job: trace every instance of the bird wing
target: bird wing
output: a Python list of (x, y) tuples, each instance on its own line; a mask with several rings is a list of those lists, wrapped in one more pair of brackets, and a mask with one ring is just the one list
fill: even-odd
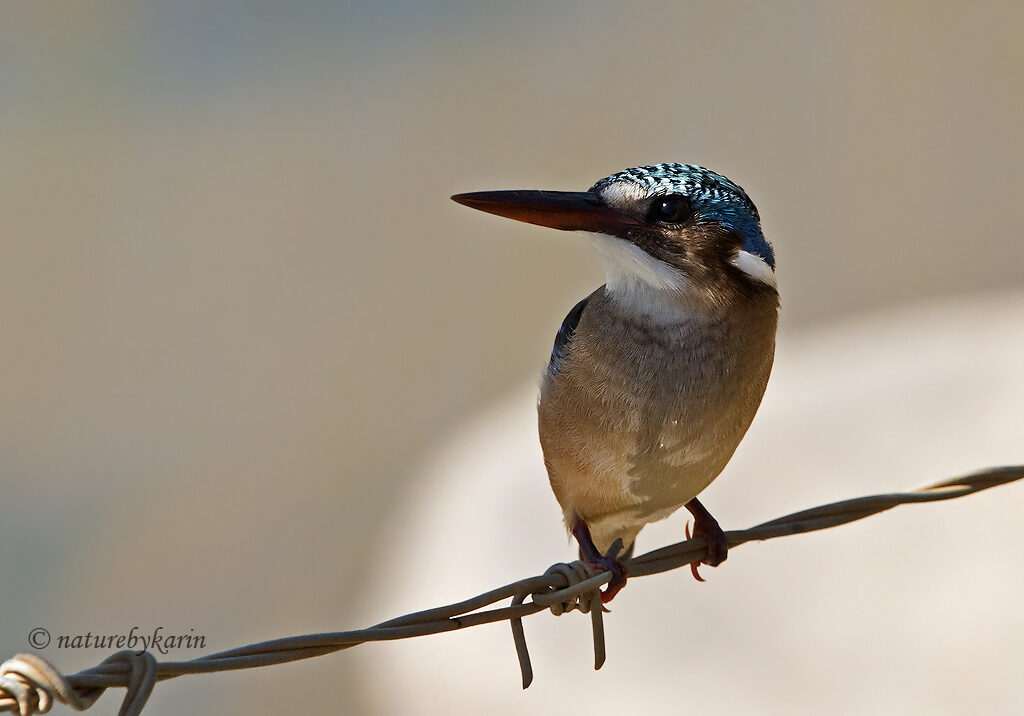
[(591, 297), (587, 296), (576, 304), (567, 314), (556, 334), (548, 367), (549, 373), (557, 373), (560, 368), (566, 347), (571, 339), (580, 320), (583, 312)]

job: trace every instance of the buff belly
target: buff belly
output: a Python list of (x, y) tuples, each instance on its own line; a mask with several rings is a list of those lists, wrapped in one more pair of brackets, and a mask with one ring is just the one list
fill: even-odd
[[(706, 436), (665, 426), (651, 439), (651, 431), (644, 429), (629, 430), (600, 424), (582, 427), (578, 424), (569, 430), (550, 429), (543, 431), (549, 439), (541, 440), (551, 484), (569, 528), (579, 518), (588, 524), (596, 546), (604, 553), (617, 537), (628, 547), (644, 525), (667, 517), (706, 488), (722, 470), (737, 446), (742, 433), (711, 431)], [(546, 412), (541, 410), (542, 425)]]
[[(550, 372), (542, 383), (539, 410), (540, 436), (550, 483), (570, 529), (578, 518), (588, 524), (596, 547), (605, 552), (617, 537), (628, 547), (645, 524), (665, 518), (703, 491), (723, 470), (749, 426), (758, 407), (768, 379), (774, 351), (774, 321), (768, 331), (749, 331), (748, 326), (716, 321), (698, 321), (666, 327), (659, 336), (611, 314), (607, 305), (592, 303), (580, 324), (556, 376)], [(595, 330), (599, 318), (603, 331)]]

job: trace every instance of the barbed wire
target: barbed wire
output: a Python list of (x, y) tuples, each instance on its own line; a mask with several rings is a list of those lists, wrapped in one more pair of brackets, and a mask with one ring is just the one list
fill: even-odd
[[(513, 582), (460, 602), (409, 614), (360, 630), (295, 636), (252, 644), (182, 662), (158, 662), (150, 652), (123, 651), (115, 653), (96, 666), (66, 677), (40, 656), (24, 652), (0, 665), (0, 711), (15, 711), (22, 716), (47, 712), (56, 701), (81, 711), (90, 707), (108, 687), (124, 687), (127, 691), (118, 714), (122, 716), (138, 716), (157, 682), (189, 674), (211, 673), (273, 665), (325, 655), (368, 642), (403, 639), (452, 631), (499, 621), (509, 621), (521, 668), (523, 689), (528, 687), (534, 678), (521, 619), (547, 609), (557, 615), (576, 610), (591, 614), (597, 670), (605, 661), (603, 621), (599, 589), (611, 579), (610, 571), (600, 571), (582, 562), (554, 565), (543, 574)], [(985, 470), (904, 492), (869, 496), (841, 501), (790, 514), (747, 529), (725, 533), (730, 550), (745, 543), (822, 530), (856, 521), (900, 505), (953, 499), (1024, 478), (1024, 466), (1009, 466)], [(706, 543), (699, 537), (648, 552), (624, 562), (630, 579), (665, 572), (702, 560), (706, 555)], [(510, 606), (491, 609), (486, 608), (511, 598)]]

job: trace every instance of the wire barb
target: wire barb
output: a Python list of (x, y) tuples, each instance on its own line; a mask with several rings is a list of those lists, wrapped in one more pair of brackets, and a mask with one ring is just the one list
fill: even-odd
[[(531, 685), (533, 674), (521, 619), (549, 608), (556, 615), (578, 610), (592, 615), (596, 669), (606, 661), (600, 590), (612, 578), (610, 571), (600, 571), (582, 562), (554, 565), (543, 574), (508, 584), (463, 601), (395, 618), (367, 629), (290, 637), (248, 645), (182, 662), (158, 662), (149, 652), (117, 652), (96, 666), (66, 677), (41, 657), (31, 654), (19, 654), (0, 665), (0, 711), (13, 711), (22, 716), (47, 713), (55, 700), (82, 711), (90, 707), (108, 687), (125, 687), (127, 691), (119, 712), (120, 716), (137, 716), (144, 706), (156, 682), (188, 674), (210, 673), (284, 663), (329, 654), (367, 642), (394, 640), (440, 633), (501, 621), (510, 621), (522, 673), (523, 689)], [(1024, 478), (1024, 466), (1009, 466), (985, 470), (905, 492), (855, 498), (790, 514), (747, 529), (725, 533), (730, 550), (749, 541), (760, 541), (830, 528), (856, 521), (901, 505), (953, 499)], [(623, 562), (631, 578), (660, 573), (701, 561), (707, 556), (704, 541), (695, 538), (655, 550)], [(486, 608), (511, 598), (508, 608)]]
[[(74, 686), (75, 676), (66, 678), (48, 662), (36, 654), (19, 654), (0, 665), (0, 711), (16, 711), (21, 716), (48, 713), (54, 701), (66, 704), (78, 711), (85, 711), (105, 692), (105, 687)], [(145, 705), (156, 682), (157, 664), (155, 657), (147, 652), (122, 651), (109, 656), (98, 668), (108, 664), (127, 665), (128, 675), (126, 692), (118, 716), (137, 716)]]
[[(603, 610), (600, 588), (611, 580), (613, 574), (606, 570), (599, 570), (583, 561), (577, 561), (570, 563), (558, 563), (548, 568), (543, 576), (561, 579), (557, 585), (550, 585), (530, 594), (532, 603), (549, 609), (553, 615), (557, 616), (577, 610), (591, 615), (595, 657), (595, 670), (599, 670), (606, 660), (603, 624)], [(528, 688), (533, 681), (533, 673), (521, 617), (515, 617), (510, 620), (513, 637), (522, 674), (523, 689)], [(513, 607), (523, 604), (526, 594), (521, 592), (515, 595), (512, 602)]]

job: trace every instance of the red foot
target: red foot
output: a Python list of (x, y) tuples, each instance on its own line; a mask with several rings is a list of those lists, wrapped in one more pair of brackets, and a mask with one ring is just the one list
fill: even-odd
[[(706, 542), (708, 553), (702, 563), (715, 567), (727, 559), (728, 547), (726, 536), (717, 521), (696, 498), (686, 504), (687, 508), (695, 518), (694, 523), (693, 537), (703, 538)], [(692, 575), (699, 581), (705, 581), (698, 572), (699, 561), (690, 564)], [(688, 522), (685, 530), (687, 539), (692, 538)]]
[(625, 585), (627, 580), (626, 568), (615, 558), (608, 555), (602, 555), (594, 544), (588, 526), (580, 518), (573, 526), (572, 533), (579, 544), (581, 558), (588, 564), (598, 569), (610, 571), (612, 578), (601, 593), (602, 604), (609, 603)]
[[(611, 601), (622, 588), (626, 585), (627, 575), (624, 566), (614, 558), (604, 556), (593, 562), (586, 560), (588, 564), (598, 569), (611, 571), (612, 577), (601, 594), (601, 598), (602, 604), (606, 604)], [(605, 607), (604, 611), (609, 611)]]

